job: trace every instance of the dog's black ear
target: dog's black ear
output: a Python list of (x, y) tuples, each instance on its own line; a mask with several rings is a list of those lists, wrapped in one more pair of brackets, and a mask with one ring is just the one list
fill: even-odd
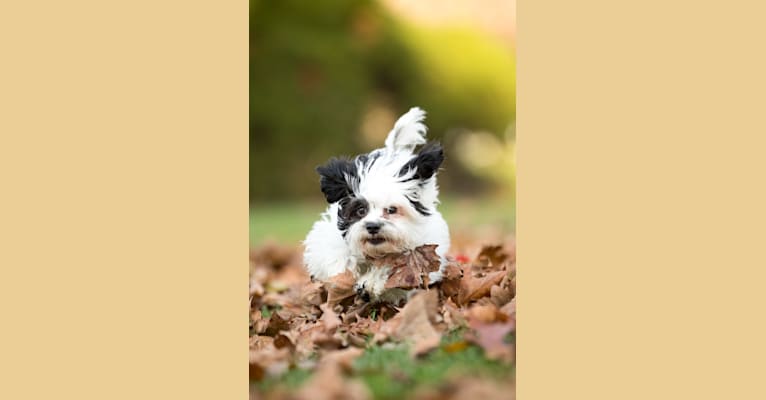
[(349, 160), (333, 158), (324, 165), (317, 167), (316, 170), (320, 176), (320, 187), (328, 203), (334, 203), (345, 197), (352, 195), (352, 188), (350, 182), (357, 178), (357, 172), (355, 163)]
[(425, 180), (431, 178), (436, 172), (444, 160), (444, 155), (442, 146), (438, 143), (434, 142), (430, 142), (423, 147), (414, 158), (413, 158), (403, 166), (399, 173), (400, 176), (404, 175), (411, 169), (415, 169), (415, 173), (412, 179), (416, 179)]

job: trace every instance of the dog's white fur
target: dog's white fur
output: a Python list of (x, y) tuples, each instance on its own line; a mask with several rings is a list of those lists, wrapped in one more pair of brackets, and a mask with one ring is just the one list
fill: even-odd
[[(429, 179), (410, 179), (416, 176), (417, 168), (403, 169), (417, 155), (413, 152), (417, 146), (425, 143), (426, 127), (423, 123), (425, 112), (416, 106), (399, 118), (385, 141), (385, 147), (373, 151), (363, 160), (357, 157), (355, 161), (356, 175), (343, 174), (353, 197), (367, 200), (366, 215), (348, 227), (345, 237), (338, 224), (341, 200), (330, 204), (319, 221), (315, 223), (305, 240), (304, 264), (314, 279), (325, 280), (349, 269), (357, 279), (356, 287), (367, 292), (372, 299), (384, 300), (393, 293), (384, 289), (388, 276), (388, 268), (371, 268), (365, 260), (391, 253), (397, 253), (426, 244), (437, 244), (436, 252), (442, 259), (442, 269), (445, 264), (445, 257), (450, 245), (449, 230), (446, 222), (436, 208), (438, 201), (438, 190), (435, 171)], [(373, 237), (364, 226), (368, 223), (382, 224), (379, 234), (373, 236), (386, 238), (383, 243), (371, 244), (368, 240)], [(442, 277), (441, 269), (430, 274), (429, 282), (439, 282)], [(413, 200), (423, 205), (427, 210), (427, 216), (420, 212), (413, 205)], [(396, 207), (396, 212), (390, 214), (391, 207)]]

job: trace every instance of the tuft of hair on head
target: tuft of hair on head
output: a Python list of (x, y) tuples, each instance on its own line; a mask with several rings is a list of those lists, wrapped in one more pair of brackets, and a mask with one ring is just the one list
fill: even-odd
[(413, 107), (406, 113), (399, 118), (385, 140), (385, 145), (388, 150), (392, 152), (412, 152), (416, 146), (426, 143), (425, 135), (428, 128), (422, 122), (425, 118), (426, 113), (418, 107)]
[(320, 175), (320, 187), (328, 203), (332, 204), (340, 200), (345, 197), (351, 196), (358, 179), (357, 168), (354, 162), (350, 160), (342, 158), (332, 158), (325, 164), (316, 168), (317, 173)]
[(404, 177), (403, 181), (407, 181), (415, 179), (420, 180), (425, 180), (429, 179), (436, 174), (444, 159), (444, 154), (442, 146), (437, 142), (430, 142), (419, 150), (418, 154), (412, 157), (399, 171), (399, 177)]

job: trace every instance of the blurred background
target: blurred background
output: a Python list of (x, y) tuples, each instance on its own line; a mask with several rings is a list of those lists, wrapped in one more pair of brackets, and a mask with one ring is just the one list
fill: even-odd
[(359, 154), (380, 147), (396, 119), (414, 105), (427, 110), (428, 139), (441, 141), (445, 148), (446, 159), (439, 177), (443, 213), (457, 243), (463, 235), (497, 240), (514, 234), (515, 221), (515, 0), (415, 0), (332, 0), (315, 2), (294, 0), (250, 0), (250, 233), (251, 247), (270, 241), (298, 244), (325, 207), (314, 168), (333, 156)]

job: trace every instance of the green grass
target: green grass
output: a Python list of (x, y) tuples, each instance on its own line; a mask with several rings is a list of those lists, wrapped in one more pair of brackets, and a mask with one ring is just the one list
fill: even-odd
[[(352, 376), (361, 379), (366, 385), (375, 399), (383, 400), (404, 398), (416, 389), (426, 387), (437, 387), (452, 377), (463, 376), (477, 376), (493, 379), (508, 379), (514, 375), (514, 365), (486, 359), (480, 348), (470, 345), (457, 351), (450, 351), (450, 344), (463, 341), (460, 331), (445, 336), (439, 348), (422, 358), (414, 359), (409, 356), (408, 350), (404, 345), (390, 349), (372, 345), (355, 361)], [(255, 385), (258, 390), (267, 391), (279, 386), (292, 390), (299, 388), (312, 374), (308, 371), (295, 368), (278, 378), (267, 379)]]
[[(297, 244), (302, 240), (325, 209), (326, 205), (322, 203), (307, 203), (290, 202), (277, 204), (257, 204), (251, 206), (250, 215), (250, 246), (256, 246), (270, 240), (286, 244)], [(489, 198), (471, 199), (445, 198), (439, 208), (452, 229), (469, 229), (492, 225), (496, 226), (505, 231), (511, 232), (515, 231), (515, 207), (506, 199), (493, 199)]]

